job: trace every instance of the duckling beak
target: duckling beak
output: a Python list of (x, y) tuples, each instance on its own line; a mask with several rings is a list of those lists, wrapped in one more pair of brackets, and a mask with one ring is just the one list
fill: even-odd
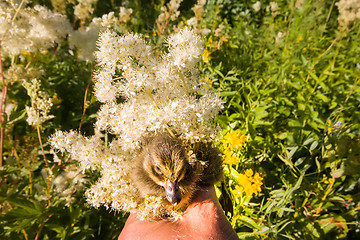
[(165, 184), (165, 188), (166, 196), (167, 199), (170, 203), (175, 204), (179, 203), (181, 200), (181, 194), (179, 191), (179, 189), (177, 181), (173, 181), (167, 180)]

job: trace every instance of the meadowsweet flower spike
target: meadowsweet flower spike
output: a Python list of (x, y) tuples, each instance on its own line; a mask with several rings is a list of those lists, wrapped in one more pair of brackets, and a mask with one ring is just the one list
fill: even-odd
[(28, 53), (46, 49), (61, 41), (68, 34), (73, 30), (66, 16), (58, 13), (54, 13), (43, 6), (37, 5), (33, 8), (25, 8), (18, 11), (9, 4), (5, 3), (0, 3), (0, 31), (1, 47), (5, 56), (15, 56), (19, 55), (25, 51)]
[[(219, 137), (220, 129), (213, 121), (214, 117), (222, 107), (218, 94), (213, 92), (209, 87), (204, 87), (200, 80), (197, 64), (202, 51), (202, 39), (187, 28), (169, 37), (167, 41), (168, 52), (156, 57), (150, 45), (139, 35), (130, 33), (120, 36), (110, 31), (103, 32), (98, 41), (98, 50), (95, 54), (99, 67), (95, 75), (95, 95), (102, 104), (98, 113), (95, 129), (96, 135), (89, 137), (85, 137), (73, 131), (67, 132), (56, 132), (50, 140), (53, 147), (63, 152), (68, 151), (72, 158), (79, 160), (82, 169), (89, 169), (100, 168), (102, 175), (98, 182), (85, 193), (89, 203), (95, 207), (103, 205), (114, 210), (131, 211), (137, 210), (140, 217), (144, 218), (161, 215), (178, 216), (178, 212), (172, 211), (164, 213), (159, 204), (163, 200), (157, 196), (149, 196), (142, 202), (137, 201), (139, 192), (129, 176), (133, 161), (140, 149), (141, 140), (147, 136), (152, 136), (170, 131), (177, 134), (180, 141), (190, 148), (195, 142), (213, 142)], [(115, 136), (111, 142), (106, 146), (101, 137), (104, 132)], [(201, 163), (192, 156), (191, 164)]]

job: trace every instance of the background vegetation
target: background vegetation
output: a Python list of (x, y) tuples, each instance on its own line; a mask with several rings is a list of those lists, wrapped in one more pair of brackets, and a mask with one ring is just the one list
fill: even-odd
[[(226, 180), (235, 210), (228, 217), (239, 237), (249, 239), (360, 239), (360, 130), (360, 37), (359, 18), (349, 19), (351, 11), (360, 14), (360, 3), (356, 1), (247, 1), (209, 0), (200, 8), (194, 8), (196, 1), (183, 1), (179, 6), (179, 16), (157, 20), (160, 14), (176, 15), (168, 1), (145, 0), (123, 1), (93, 1), (93, 10), (86, 19), (81, 19), (74, 12), (74, 7), (82, 1), (66, 1), (62, 11), (70, 21), (75, 32), (90, 25), (92, 19), (114, 11), (117, 17), (120, 6), (133, 9), (130, 19), (115, 28), (119, 33), (132, 31), (141, 33), (158, 48), (163, 48), (166, 36), (182, 26), (190, 25), (205, 37), (204, 51), (199, 66), (203, 82), (220, 91), (225, 107), (217, 119), (225, 135), (218, 143), (224, 154), (224, 167)], [(70, 176), (72, 166), (77, 163), (52, 153), (47, 139), (57, 129), (64, 130), (77, 129), (85, 134), (90, 134), (99, 105), (92, 93), (92, 73), (96, 67), (95, 62), (81, 60), (79, 49), (70, 46), (66, 37), (46, 51), (26, 52), (12, 57), (1, 55), (2, 71), (6, 77), (19, 78), (11, 84), (2, 80), (2, 96), (7, 109), (2, 104), (2, 165), (0, 169), (0, 239), (117, 239), (126, 218), (126, 214), (110, 212), (103, 208), (89, 208), (83, 195), (86, 188), (100, 176), (93, 173), (80, 173)], [(34, 126), (28, 124), (26, 107), (32, 104), (22, 81), (30, 81), (35, 78), (41, 80), (41, 89), (52, 97), (51, 119)], [(39, 4), (59, 12), (55, 1), (39, 1), (28, 2), (28, 8)], [(10, 75), (10, 68), (16, 65), (23, 73)]]

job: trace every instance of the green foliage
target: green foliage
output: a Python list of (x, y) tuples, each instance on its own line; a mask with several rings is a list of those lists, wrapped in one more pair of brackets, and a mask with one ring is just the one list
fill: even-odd
[[(337, 30), (336, 11), (331, 11), (327, 2), (315, 1), (296, 9), (293, 2), (287, 4), (279, 3), (278, 15), (274, 16), (263, 8), (261, 16), (251, 10), (242, 20), (233, 23), (232, 30), (227, 32), (229, 40), (222, 49), (216, 51), (212, 56), (212, 60), (203, 66), (203, 72), (214, 80), (214, 85), (220, 90), (225, 102), (225, 108), (222, 115), (217, 118), (220, 125), (228, 131), (238, 130), (249, 135), (245, 153), (248, 165), (265, 172), (263, 191), (257, 198), (258, 206), (248, 206), (254, 210), (250, 212), (243, 209), (235, 211), (232, 221), (236, 230), (248, 232), (239, 234), (240, 238), (301, 239), (341, 239), (358, 236), (359, 200), (359, 125), (359, 69), (357, 64), (359, 47), (358, 28), (346, 32)], [(232, 179), (231, 172), (227, 178)], [(244, 216), (251, 217), (245, 221)]]
[[(211, 30), (205, 36), (203, 59), (199, 65), (203, 78), (208, 78), (212, 86), (220, 91), (224, 104), (224, 110), (216, 119), (225, 133), (237, 131), (248, 137), (245, 144), (237, 150), (238, 164), (228, 163), (224, 166), (226, 182), (234, 203), (234, 211), (229, 220), (241, 239), (354, 239), (360, 237), (359, 193), (360, 183), (360, 56), (359, 20), (346, 29), (340, 28), (338, 21), (339, 13), (334, 1), (277, 1), (278, 7), (275, 11), (270, 8), (270, 1), (261, 1), (261, 8), (257, 12), (253, 5), (257, 1), (208, 0), (198, 28)], [(67, 184), (64, 189), (72, 189), (72, 202), (55, 190), (55, 179), (77, 163), (68, 160), (65, 154), (58, 159), (51, 153), (47, 138), (57, 129), (66, 130), (77, 129), (90, 136), (99, 105), (92, 93), (92, 74), (95, 65), (78, 60), (76, 50), (70, 50), (66, 39), (62, 43), (45, 53), (25, 54), (15, 59), (1, 59), (5, 70), (15, 61), (19, 66), (29, 64), (32, 69), (44, 71), (40, 78), (43, 90), (54, 98), (51, 114), (56, 117), (45, 122), (40, 128), (44, 151), (43, 155), (36, 129), (28, 125), (25, 107), (30, 105), (30, 100), (20, 81), (8, 86), (7, 105), (15, 104), (2, 126), (5, 131), (3, 154), (4, 161), (0, 171), (0, 239), (116, 239), (126, 219), (122, 213), (110, 213), (104, 208), (94, 209), (87, 206), (84, 196), (85, 188), (76, 188), (76, 182)], [(131, 22), (126, 25), (129, 31), (141, 32), (160, 50), (166, 35), (174, 30), (174, 26), (183, 24), (194, 15), (191, 8), (196, 1), (184, 1), (180, 7), (181, 15), (177, 20), (168, 22), (164, 31), (157, 28), (155, 21), (166, 1), (97, 1), (92, 18), (113, 11), (118, 14), (119, 7), (126, 4), (134, 10)], [(239, 200), (236, 185), (249, 167), (263, 177), (260, 193)], [(65, 11), (77, 29), (82, 23), (74, 16), (73, 5), (69, 4)], [(97, 180), (98, 174), (85, 173), (85, 187)], [(39, 4), (51, 7), (50, 1), (34, 1), (32, 5)], [(49, 168), (45, 164), (44, 155), (49, 163)], [(28, 74), (30, 68), (22, 67)]]

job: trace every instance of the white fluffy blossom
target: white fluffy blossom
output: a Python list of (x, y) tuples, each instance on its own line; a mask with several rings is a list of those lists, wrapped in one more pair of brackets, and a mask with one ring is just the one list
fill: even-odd
[(266, 11), (271, 12), (272, 17), (275, 17), (280, 14), (279, 9), (278, 3), (276, 2), (270, 2), (268, 6), (266, 7)]
[(131, 8), (120, 7), (119, 16), (119, 21), (122, 22), (128, 22), (130, 19), (130, 17), (133, 11)]
[(257, 2), (252, 5), (252, 6), (255, 11), (255, 12), (259, 12), (261, 8), (261, 3), (262, 2), (258, 1)]
[(110, 143), (105, 143), (99, 134), (89, 137), (85, 137), (73, 131), (67, 132), (58, 131), (50, 139), (52, 146), (61, 151), (68, 151), (72, 158), (79, 160), (82, 169), (92, 169), (97, 168), (101, 169), (102, 177), (86, 193), (89, 203), (96, 207), (104, 205), (115, 210), (131, 211), (139, 209), (142, 217), (157, 215), (161, 211), (159, 203), (160, 199), (155, 196), (151, 196), (144, 202), (136, 201), (137, 191), (128, 177), (132, 161), (139, 149), (142, 137), (166, 132), (170, 129), (173, 133), (177, 133), (182, 141), (190, 146), (193, 142), (213, 142), (218, 136), (220, 132), (213, 119), (222, 107), (218, 94), (203, 85), (200, 81), (197, 65), (202, 49), (202, 39), (190, 30), (184, 29), (167, 38), (168, 51), (157, 58), (154, 54), (152, 48), (139, 34), (127, 34), (120, 36), (110, 31), (106, 31), (101, 34), (98, 43), (98, 51), (95, 53), (99, 68), (95, 74), (95, 95), (102, 104), (98, 114), (94, 132), (112, 134), (114, 137)]
[(69, 44), (71, 49), (77, 49), (78, 55), (79, 60), (91, 61), (95, 60), (94, 59), (94, 53), (96, 49), (96, 43), (99, 36), (99, 33), (104, 31), (107, 29), (112, 29), (118, 27), (122, 28), (121, 24), (129, 20), (133, 9), (127, 9), (121, 6), (120, 10), (120, 14), (119, 18), (116, 18), (114, 12), (109, 13), (97, 18), (93, 18), (91, 22), (88, 26), (84, 26), (75, 31), (72, 32), (69, 37)]
[(36, 79), (32, 79), (31, 82), (23, 81), (23, 85), (31, 99), (31, 106), (26, 106), (26, 111), (28, 116), (27, 121), (29, 125), (35, 126), (39, 126), (44, 122), (54, 117), (53, 115), (48, 115), (53, 104), (52, 105), (52, 100), (46, 92), (40, 90), (40, 81)]
[(161, 13), (158, 17), (156, 21), (158, 28), (162, 31), (164, 31), (170, 20), (171, 21), (175, 21), (178, 17), (180, 14), (179, 8), (181, 3), (184, 0), (169, 0), (171, 1), (167, 3), (166, 6), (161, 7)]
[(94, 7), (93, 7), (97, 2), (99, 0), (77, 0), (78, 2), (78, 3), (74, 8), (74, 15), (78, 17), (80, 20), (84, 20), (89, 19), (94, 10)]
[(335, 4), (338, 7), (339, 13), (338, 21), (342, 27), (346, 27), (355, 21), (360, 19), (360, 0), (341, 0)]
[(33, 8), (20, 9), (17, 13), (13, 7), (4, 4), (0, 4), (0, 35), (2, 51), (3, 55), (15, 56), (20, 54), (24, 51), (29, 52), (34, 52), (40, 50), (46, 49), (61, 41), (68, 34), (73, 30), (66, 16), (58, 13), (54, 13), (42, 6), (38, 5)]

